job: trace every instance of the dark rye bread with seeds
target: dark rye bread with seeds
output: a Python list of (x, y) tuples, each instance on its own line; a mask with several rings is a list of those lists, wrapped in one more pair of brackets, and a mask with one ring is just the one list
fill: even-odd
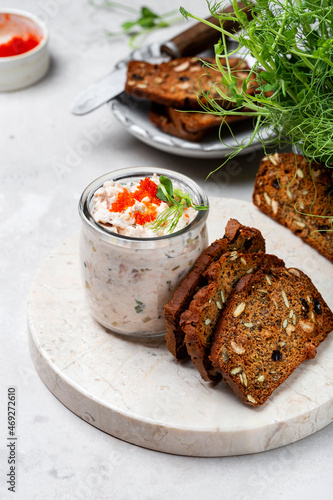
[(265, 241), (258, 229), (248, 227), (241, 224), (235, 219), (230, 219), (226, 225), (224, 237), (215, 241), (200, 255), (195, 264), (194, 268), (177, 289), (171, 301), (165, 306), (164, 311), (166, 323), (166, 339), (167, 347), (173, 356), (178, 360), (187, 358), (188, 355), (184, 339), (185, 335), (179, 323), (181, 314), (187, 309), (194, 295), (200, 287), (205, 286), (207, 282), (202, 275), (211, 264), (219, 259), (223, 253), (236, 250), (244, 253), (265, 252)]
[(173, 119), (169, 111), (174, 108), (167, 107), (163, 105), (152, 103), (150, 108), (149, 115), (149, 120), (160, 130), (167, 134), (192, 142), (198, 142), (202, 140), (205, 134), (206, 129), (201, 130), (194, 132), (189, 131), (180, 123)]
[(210, 266), (203, 275), (210, 283), (198, 291), (191, 302), (188, 309), (181, 314), (180, 324), (185, 334), (185, 340), (187, 351), (191, 358), (194, 365), (198, 370), (205, 381), (217, 381), (221, 379), (221, 374), (214, 369), (209, 357), (214, 337), (215, 328), (228, 298), (240, 279), (246, 275), (251, 275), (263, 266), (275, 267), (284, 266), (284, 262), (275, 256), (261, 253), (245, 254), (234, 251), (223, 254), (219, 260)]
[(149, 113), (149, 119), (157, 128), (168, 134), (193, 142), (197, 142), (201, 141), (208, 131), (219, 126), (237, 122), (246, 120), (250, 117), (243, 115), (230, 115), (218, 116), (210, 113), (193, 111), (187, 112), (179, 111), (173, 108), (166, 106), (152, 103)]
[[(185, 57), (158, 64), (153, 64), (143, 61), (133, 60), (128, 63), (127, 79), (125, 88), (125, 92), (140, 98), (145, 98), (157, 103), (176, 108), (197, 109), (202, 109), (196, 95), (209, 92), (213, 83), (218, 82), (221, 86), (222, 75), (220, 71), (205, 65), (195, 57)], [(237, 80), (237, 86), (242, 87), (244, 80), (248, 75), (250, 69), (248, 65), (244, 60), (237, 58), (229, 58), (229, 63)], [(247, 93), (253, 94), (257, 87), (254, 75), (248, 85)], [(225, 107), (231, 104), (221, 98), (214, 90), (211, 95), (218, 100), (220, 106)], [(204, 60), (210, 64), (215, 65), (215, 58), (205, 58)], [(219, 59), (222, 65), (226, 64), (225, 59)], [(200, 99), (204, 102), (204, 98)]]
[(263, 268), (253, 275), (242, 278), (230, 298), (217, 326), (210, 358), (216, 370), (220, 372), (235, 394), (245, 403), (252, 406), (261, 406), (273, 392), (304, 360), (313, 358), (316, 354), (316, 347), (326, 338), (333, 328), (333, 314), (309, 278), (300, 270), (292, 268)]
[[(191, 133), (196, 133), (200, 131), (206, 131), (214, 127), (220, 126), (222, 124), (228, 124), (246, 120), (252, 118), (245, 115), (216, 115), (206, 112), (197, 112), (193, 111), (187, 112), (179, 111), (173, 108), (168, 108), (168, 113), (171, 119), (180, 127)], [(249, 108), (242, 108), (239, 112), (243, 111), (247, 112)]]
[(285, 153), (268, 156), (262, 159), (256, 178), (253, 196), (253, 203), (263, 212), (292, 231), (333, 263), (333, 186), (332, 169), (313, 162), (310, 173), (309, 163), (300, 155), (295, 155), (291, 153)]

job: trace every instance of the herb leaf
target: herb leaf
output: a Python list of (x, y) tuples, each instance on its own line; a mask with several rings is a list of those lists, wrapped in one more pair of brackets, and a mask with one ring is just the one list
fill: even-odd
[(145, 308), (146, 307), (144, 303), (136, 299), (135, 300), (137, 304), (134, 308), (137, 314), (138, 313), (142, 313)]
[(156, 18), (160, 17), (147, 7), (143, 6), (141, 9), (141, 17), (144, 18), (150, 17), (151, 18)]
[(163, 193), (165, 193), (165, 188), (162, 186), (158, 186), (157, 192), (156, 196), (161, 200), (166, 202), (170, 200), (169, 199), (167, 195)]
[[(173, 185), (171, 180), (165, 176), (161, 175), (159, 179), (160, 184), (159, 185), (160, 189), (165, 197), (166, 198), (162, 201), (171, 201), (170, 199), (174, 198), (173, 197)], [(158, 195), (157, 193), (157, 197), (159, 197)]]
[(124, 21), (121, 25), (121, 31), (117, 32), (107, 32), (108, 36), (113, 37), (125, 35), (129, 37), (131, 47), (133, 47), (136, 40), (137, 42), (138, 37), (143, 36), (154, 30), (164, 28), (181, 20), (181, 17), (174, 17), (177, 11), (173, 11), (162, 14), (158, 14), (153, 11), (147, 6), (143, 6), (139, 9), (133, 7), (119, 2), (115, 2), (108, 0), (104, 0), (100, 3), (95, 0), (88, 0), (92, 6), (98, 9), (108, 9), (122, 11), (131, 14), (131, 17), (135, 16), (135, 19), (131, 19)]

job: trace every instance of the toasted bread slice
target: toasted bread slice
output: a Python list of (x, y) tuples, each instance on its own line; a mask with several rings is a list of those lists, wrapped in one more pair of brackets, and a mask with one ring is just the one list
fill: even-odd
[[(202, 109), (198, 100), (198, 95), (212, 91), (211, 87), (214, 82), (221, 86), (222, 75), (220, 70), (204, 65), (197, 57), (186, 57), (159, 64), (152, 64), (142, 61), (133, 60), (128, 63), (128, 68), (125, 92), (140, 98), (148, 99), (154, 102), (179, 109)], [(241, 88), (251, 69), (244, 60), (237, 58), (229, 58), (229, 63), (238, 80), (237, 85)], [(210, 95), (223, 107), (229, 107), (230, 103), (220, 98), (218, 93), (214, 91)], [(253, 94), (258, 86), (254, 76), (248, 84), (247, 92)], [(211, 58), (204, 59), (210, 64), (215, 64), (215, 59)], [(221, 64), (225, 64), (225, 60), (221, 60)], [(204, 98), (200, 97), (201, 101), (205, 102)]]
[(228, 124), (247, 120), (249, 117), (245, 115), (230, 115), (218, 116), (207, 112), (180, 111), (173, 108), (158, 104), (152, 103), (149, 113), (149, 119), (157, 128), (170, 135), (175, 136), (193, 142), (198, 142), (202, 140), (208, 131), (224, 124)]
[(262, 159), (256, 178), (253, 196), (253, 203), (263, 212), (292, 231), (333, 263), (333, 232), (332, 227), (333, 213), (332, 202), (333, 182), (331, 169), (319, 164), (312, 164), (310, 173), (310, 165), (302, 156), (291, 153), (285, 153), (268, 156)]
[(169, 351), (173, 354), (176, 359), (183, 359), (188, 357), (185, 341), (185, 334), (179, 323), (181, 314), (187, 309), (194, 295), (200, 287), (205, 286), (207, 282), (203, 275), (206, 270), (211, 264), (219, 259), (223, 253), (230, 251), (240, 251), (246, 253), (265, 252), (265, 241), (258, 229), (248, 227), (241, 224), (235, 219), (230, 219), (227, 224), (224, 237), (211, 244), (199, 257), (196, 262), (194, 268), (177, 289), (171, 301), (165, 306), (164, 311), (166, 322), (166, 340)]
[(223, 254), (219, 260), (208, 268), (204, 275), (210, 283), (198, 291), (189, 305), (189, 309), (182, 313), (180, 320), (180, 324), (185, 333), (185, 341), (188, 353), (191, 357), (192, 361), (204, 380), (218, 381), (222, 375), (214, 369), (209, 358), (216, 326), (221, 313), (228, 298), (240, 279), (244, 276), (253, 274), (263, 266), (277, 267), (284, 266), (284, 262), (275, 256), (261, 253), (244, 254), (235, 251)]
[(242, 277), (220, 317), (216, 330), (210, 358), (215, 369), (221, 373), (223, 378), (242, 401), (251, 406), (259, 406), (266, 402), (273, 392), (303, 361), (316, 355), (316, 348), (333, 329), (333, 314), (309, 278), (301, 270), (280, 268), (262, 269), (248, 279)]
[(189, 141), (194, 142), (198, 142), (202, 140), (204, 136), (206, 131), (205, 129), (194, 132), (189, 131), (184, 127), (178, 123), (174, 121), (170, 115), (169, 110), (172, 109), (155, 103), (152, 103), (149, 113), (149, 119), (157, 128), (161, 130), (165, 133)]

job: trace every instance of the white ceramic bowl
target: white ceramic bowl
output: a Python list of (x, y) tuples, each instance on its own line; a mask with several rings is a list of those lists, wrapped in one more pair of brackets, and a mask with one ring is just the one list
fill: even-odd
[[(39, 44), (33, 49), (22, 54), (8, 57), (0, 57), (0, 91), (9, 91), (19, 89), (30, 85), (41, 79), (46, 73), (49, 67), (49, 60), (48, 41), (49, 37), (47, 27), (37, 17), (32, 14), (19, 10), (2, 8), (0, 11), (0, 44), (6, 43), (11, 38), (16, 35), (24, 35), (32, 32), (36, 33), (41, 39)], [(7, 13), (9, 16), (9, 21), (4, 17)]]

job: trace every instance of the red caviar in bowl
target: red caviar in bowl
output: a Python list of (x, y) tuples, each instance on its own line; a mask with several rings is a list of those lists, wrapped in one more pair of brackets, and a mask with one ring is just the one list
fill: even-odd
[(40, 43), (40, 39), (34, 34), (30, 34), (24, 37), (17, 35), (13, 37), (7, 42), (0, 45), (0, 57), (10, 57), (23, 54), (33, 49)]

